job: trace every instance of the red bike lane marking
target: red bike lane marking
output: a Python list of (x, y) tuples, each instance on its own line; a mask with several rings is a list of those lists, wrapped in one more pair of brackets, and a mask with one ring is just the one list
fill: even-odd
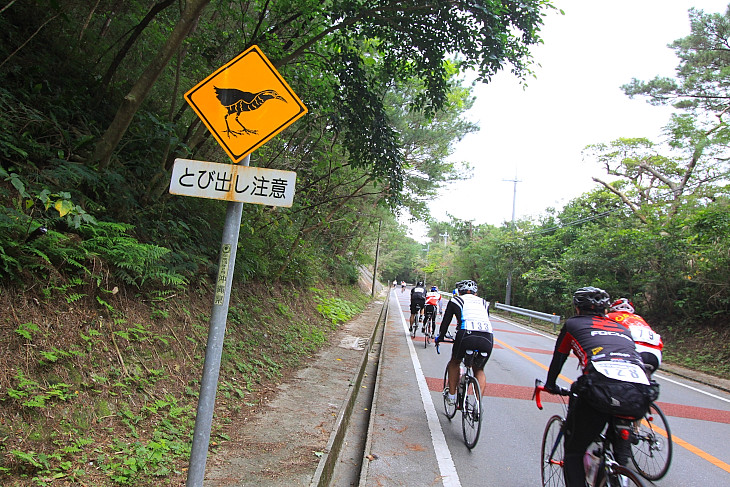
[[(664, 413), (667, 416), (730, 424), (730, 411), (662, 402), (657, 402)], [(482, 396), (515, 399), (519, 399), (532, 401), (534, 387), (509, 385), (505, 384), (487, 383), (487, 390), (483, 392)], [(437, 378), (425, 377), (430, 391), (441, 392), (443, 389), (443, 378)], [(542, 394), (541, 398), (543, 402), (552, 402), (556, 403), (561, 402), (559, 397), (549, 394)]]

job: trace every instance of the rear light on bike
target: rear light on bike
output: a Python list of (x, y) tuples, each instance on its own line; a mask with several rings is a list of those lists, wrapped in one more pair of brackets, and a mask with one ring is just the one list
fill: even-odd
[(627, 429), (621, 429), (620, 432), (620, 436), (624, 441), (628, 441), (631, 435), (629, 430)]

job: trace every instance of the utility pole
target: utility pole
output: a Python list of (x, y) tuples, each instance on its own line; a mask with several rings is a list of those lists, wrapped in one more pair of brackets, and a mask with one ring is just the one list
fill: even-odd
[[(509, 265), (507, 281), (506, 286), (506, 291), (505, 304), (509, 306), (511, 304), (512, 272), (512, 255), (509, 258)], [(502, 180), (514, 183), (512, 216), (511, 225), (511, 230), (514, 235), (515, 225), (514, 221), (515, 219), (515, 211), (516, 197), (517, 183), (522, 181), (517, 179), (516, 175), (514, 180)]]
[(382, 219), (379, 220), (378, 234), (376, 248), (375, 261), (373, 273), (372, 278), (372, 282), (371, 297), (374, 297), (375, 290), (376, 276), (378, 262), (379, 248), (381, 229), (382, 223)]
[(447, 241), (449, 236), (448, 231), (444, 231), (446, 232), (443, 234), (439, 234), (439, 236), (444, 238), (444, 246), (448, 245), (447, 244)]
[(424, 269), (424, 276), (423, 281), (425, 287), (426, 284), (426, 270), (425, 270), (428, 265), (428, 256), (430, 249), (430, 242), (428, 242), (427, 245), (428, 246), (424, 249), (423, 249), (426, 253), (426, 259)]

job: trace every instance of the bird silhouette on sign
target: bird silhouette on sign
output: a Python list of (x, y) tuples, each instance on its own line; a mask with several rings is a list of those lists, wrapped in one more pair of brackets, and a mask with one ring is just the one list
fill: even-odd
[[(268, 100), (274, 99), (286, 102), (287, 101), (274, 90), (269, 89), (254, 93), (247, 92), (231, 88), (222, 88), (214, 87), (218, 99), (223, 106), (228, 110), (225, 118), (228, 137), (246, 134), (257, 134), (257, 130), (251, 130), (244, 127), (239, 120), (240, 113), (252, 111), (258, 109)], [(228, 121), (228, 117), (235, 113), (236, 115), (235, 120), (241, 128), (241, 130), (231, 130)]]

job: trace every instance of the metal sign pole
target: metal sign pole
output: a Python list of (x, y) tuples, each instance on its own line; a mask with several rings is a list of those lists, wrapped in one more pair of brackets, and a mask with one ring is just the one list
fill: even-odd
[[(186, 487), (202, 487), (213, 419), (215, 399), (218, 382), (234, 268), (238, 240), (243, 206), (242, 202), (229, 202), (223, 232), (218, 273), (212, 310), (202, 378), (197, 410), (191, 454)], [(248, 167), (250, 160), (249, 155), (240, 163)]]

